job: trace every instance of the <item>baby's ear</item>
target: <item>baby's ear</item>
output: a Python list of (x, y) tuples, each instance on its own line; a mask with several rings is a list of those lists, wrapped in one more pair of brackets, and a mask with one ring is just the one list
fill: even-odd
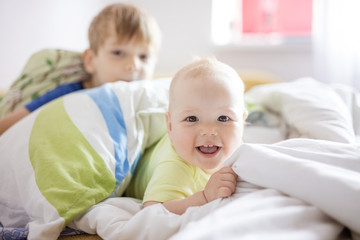
[(248, 115), (248, 111), (246, 109), (243, 114), (243, 120), (245, 121), (247, 119)]
[(170, 114), (168, 111), (165, 115), (166, 119), (167, 129), (169, 133), (171, 131), (171, 127)]
[(87, 72), (93, 75), (95, 70), (93, 64), (94, 53), (91, 49), (87, 49), (83, 52), (82, 57), (84, 66)]

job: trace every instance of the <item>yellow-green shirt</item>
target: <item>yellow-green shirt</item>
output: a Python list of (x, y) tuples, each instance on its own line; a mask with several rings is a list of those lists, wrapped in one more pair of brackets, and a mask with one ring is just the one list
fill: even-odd
[(176, 199), (181, 199), (189, 197), (199, 191), (203, 190), (209, 180), (210, 174), (204, 172), (201, 168), (195, 167), (182, 160), (178, 154), (175, 151), (169, 139), (168, 135), (166, 135), (156, 144), (147, 150), (140, 162), (128, 187), (126, 192), (126, 196), (143, 199), (143, 202), (154, 201), (164, 202)]

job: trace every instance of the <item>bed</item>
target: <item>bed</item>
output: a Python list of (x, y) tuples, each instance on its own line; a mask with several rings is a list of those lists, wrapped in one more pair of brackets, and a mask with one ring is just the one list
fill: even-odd
[(215, 200), (203, 206), (190, 208), (181, 216), (170, 213), (160, 203), (141, 210), (141, 200), (121, 196), (141, 155), (166, 132), (163, 116), (166, 110), (169, 78), (131, 83), (111, 83), (97, 89), (71, 94), (53, 102), (24, 119), (0, 137), (0, 223), (0, 239), (66, 239), (282, 239), (360, 239), (360, 93), (349, 86), (323, 84), (311, 78), (303, 78), (288, 82), (281, 82), (254, 86), (245, 93), (249, 114), (244, 134), (244, 143), (226, 163), (233, 164), (234, 171), (239, 175), (236, 192), (229, 198)]

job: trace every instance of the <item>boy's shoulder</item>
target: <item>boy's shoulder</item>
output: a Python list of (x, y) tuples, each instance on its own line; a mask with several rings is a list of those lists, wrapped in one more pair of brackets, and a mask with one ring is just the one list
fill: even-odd
[(5, 93), (0, 103), (0, 118), (6, 115), (16, 109), (25, 105), (26, 104), (61, 85), (69, 83), (80, 82), (90, 77), (83, 67), (82, 54), (79, 52), (60, 49), (43, 49), (31, 55), (24, 67), (20, 75), (13, 83), (7, 93)]

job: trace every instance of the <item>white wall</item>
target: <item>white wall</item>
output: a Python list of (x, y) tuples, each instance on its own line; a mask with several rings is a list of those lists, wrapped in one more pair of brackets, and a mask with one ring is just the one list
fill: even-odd
[[(215, 48), (210, 41), (211, 5), (211, 0), (136, 0), (128, 1), (124, 0), (121, 2), (130, 2), (147, 10), (154, 15), (158, 21), (163, 33), (163, 45), (160, 53), (158, 65), (156, 69), (157, 74), (172, 74), (190, 60), (195, 55), (205, 56), (214, 55), (219, 59), (239, 70), (259, 70), (269, 72), (284, 80), (291, 80), (298, 77), (312, 75), (313, 73), (312, 54), (310, 49), (302, 48), (295, 50), (287, 48), (277, 49), (259, 48), (225, 49)], [(7, 88), (19, 74), (29, 56), (34, 52), (47, 47), (59, 48), (82, 51), (87, 47), (87, 29), (93, 16), (105, 6), (116, 1), (111, 0), (12, 0), (10, 1), (0, 1), (0, 89)]]
[(12, 1), (0, 0), (0, 90), (8, 87), (19, 75), (25, 63), (32, 53), (44, 48), (59, 48), (82, 51), (87, 48), (87, 29), (92, 18), (106, 5), (116, 1), (104, 0), (10, 0)]

